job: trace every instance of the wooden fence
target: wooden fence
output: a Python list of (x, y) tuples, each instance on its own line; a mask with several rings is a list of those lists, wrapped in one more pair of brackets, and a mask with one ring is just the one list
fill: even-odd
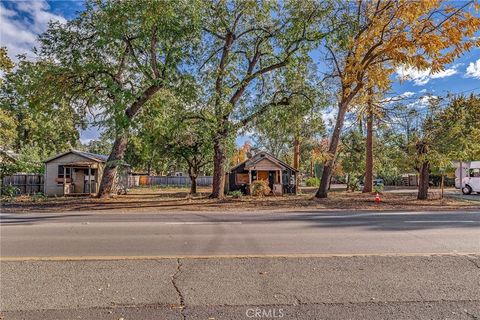
[(24, 194), (30, 195), (35, 194), (40, 192), (43, 193), (44, 189), (44, 178), (43, 174), (15, 174), (17, 175), (4, 176), (2, 183), (2, 190), (8, 185), (12, 185), (18, 189), (17, 194), (20, 195), (26, 195)]
[[(185, 176), (149, 176), (148, 179), (144, 178), (140, 179), (140, 185), (152, 185), (169, 186), (182, 187), (186, 187), (191, 185), (191, 181), (189, 177)], [(197, 178), (197, 186), (211, 186), (213, 182), (213, 176), (202, 176)]]

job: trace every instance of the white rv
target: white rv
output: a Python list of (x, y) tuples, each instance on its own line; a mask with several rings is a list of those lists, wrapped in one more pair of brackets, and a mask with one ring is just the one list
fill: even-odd
[(456, 167), (455, 176), (455, 187), (462, 190), (463, 194), (471, 194), (472, 192), (476, 192), (480, 194), (480, 161), (475, 161), (463, 162), (455, 162)]

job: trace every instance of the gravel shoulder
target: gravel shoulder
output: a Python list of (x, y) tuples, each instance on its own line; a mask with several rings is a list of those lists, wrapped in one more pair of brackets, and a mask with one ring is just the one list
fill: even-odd
[(158, 213), (171, 212), (196, 212), (200, 211), (209, 212), (215, 211), (226, 212), (254, 210), (258, 211), (295, 210), (373, 210), (435, 210), (480, 209), (480, 201), (475, 201), (480, 195), (474, 195), (469, 198), (449, 196), (440, 200), (438, 190), (432, 190), (429, 200), (417, 200), (415, 190), (389, 190), (380, 195), (381, 201), (379, 205), (375, 203), (375, 194), (364, 194), (360, 192), (347, 192), (336, 189), (330, 193), (327, 199), (314, 199), (314, 188), (306, 188), (302, 195), (269, 196), (260, 198), (246, 196), (239, 199), (229, 197), (222, 201), (208, 199), (209, 189), (204, 188), (199, 190), (199, 194), (193, 197), (189, 196), (187, 189), (166, 189), (136, 188), (127, 194), (108, 199), (84, 198), (69, 197), (65, 198), (49, 198), (42, 201), (33, 202), (30, 197), (19, 197), (12, 201), (2, 203), (1, 212), (6, 213), (46, 213), (78, 211), (115, 212), (119, 213), (142, 212), (154, 212)]

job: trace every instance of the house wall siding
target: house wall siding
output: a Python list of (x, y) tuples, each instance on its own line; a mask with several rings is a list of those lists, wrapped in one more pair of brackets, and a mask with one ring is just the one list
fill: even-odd
[(263, 159), (258, 162), (254, 164), (254, 170), (261, 171), (263, 170), (268, 171), (282, 170), (283, 169), (271, 161), (267, 159)]
[[(50, 161), (51, 162), (46, 163), (45, 168), (44, 194), (48, 196), (63, 196), (63, 184), (58, 184), (56, 180), (58, 176), (58, 166), (67, 164), (75, 162), (81, 162), (90, 161), (86, 158), (73, 153), (70, 153), (65, 155)], [(92, 166), (98, 163), (92, 160)]]

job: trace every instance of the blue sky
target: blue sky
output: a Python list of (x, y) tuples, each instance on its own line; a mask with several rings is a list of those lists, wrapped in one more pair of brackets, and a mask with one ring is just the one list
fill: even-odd
[[(48, 21), (53, 20), (64, 22), (73, 17), (83, 8), (83, 1), (52, 1), (42, 0), (30, 1), (26, 0), (18, 1), (10, 1), (0, 0), (0, 45), (8, 48), (10, 56), (15, 60), (15, 56), (19, 54), (25, 54), (29, 57), (33, 57), (32, 49), (36, 44), (36, 36), (47, 28)], [(449, 66), (443, 72), (433, 75), (426, 71), (405, 70), (399, 69), (395, 75), (395, 80), (404, 77), (404, 81), (395, 81), (392, 94), (407, 96), (412, 103), (416, 103), (415, 98), (419, 98), (418, 103), (422, 103), (420, 97), (427, 94), (438, 96), (445, 96), (449, 93), (473, 92), (480, 93), (480, 48), (474, 48)], [(81, 133), (82, 140), (86, 141), (98, 137), (98, 129), (92, 128)], [(236, 142), (240, 144), (248, 138), (240, 137)], [(325, 118), (331, 118), (335, 113), (325, 114)]]

